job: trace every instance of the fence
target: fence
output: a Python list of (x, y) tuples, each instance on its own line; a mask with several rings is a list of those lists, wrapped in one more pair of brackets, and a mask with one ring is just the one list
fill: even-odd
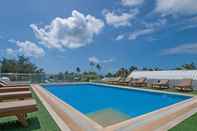
[(32, 83), (45, 83), (62, 82), (66, 82), (83, 81), (89, 81), (97, 79), (99, 79), (94, 76), (90, 75), (85, 75), (81, 76), (83, 75), (74, 74), (70, 75), (66, 74), (54, 74), (38, 73), (0, 73), (0, 79), (8, 79), (12, 81), (20, 81), (18, 82), (22, 81), (24, 82), (24, 81)]
[(44, 83), (46, 79), (46, 75), (42, 73), (43, 74), (39, 73), (32, 73), (34, 74), (26, 73), (0, 73), (0, 78), (3, 79), (8, 79), (12, 81), (27, 81), (31, 83)]

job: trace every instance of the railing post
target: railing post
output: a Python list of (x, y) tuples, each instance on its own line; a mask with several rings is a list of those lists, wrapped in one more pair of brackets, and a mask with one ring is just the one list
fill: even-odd
[(2, 64), (0, 62), (0, 79), (1, 77), (1, 72), (2, 74), (1, 68), (2, 70)]

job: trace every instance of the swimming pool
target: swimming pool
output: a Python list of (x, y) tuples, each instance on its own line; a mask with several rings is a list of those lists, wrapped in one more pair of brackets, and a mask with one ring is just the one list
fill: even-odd
[[(79, 111), (87, 116), (91, 117), (94, 119), (101, 119), (103, 118), (95, 118), (96, 114), (100, 117), (104, 114), (105, 118), (107, 114), (111, 114), (112, 119), (120, 119), (117, 122), (139, 116), (143, 114), (151, 112), (173, 104), (183, 101), (192, 97), (188, 96), (170, 94), (146, 91), (131, 89), (115, 88), (110, 86), (93, 84), (67, 84), (65, 85), (44, 85), (45, 89), (46, 89), (53, 94)], [(114, 123), (116, 122), (112, 122), (112, 124)]]

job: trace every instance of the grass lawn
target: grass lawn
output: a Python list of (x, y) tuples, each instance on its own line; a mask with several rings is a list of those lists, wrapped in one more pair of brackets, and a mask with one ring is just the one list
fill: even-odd
[(26, 128), (22, 127), (19, 122), (17, 122), (15, 117), (10, 117), (0, 118), (0, 131), (60, 131), (60, 130), (47, 111), (35, 94), (33, 94), (33, 96), (36, 100), (38, 105), (39, 111), (33, 113), (29, 113), (28, 116), (28, 122), (29, 126)]
[[(197, 131), (197, 113), (195, 113), (195, 114), (187, 119), (176, 126), (173, 128), (169, 130), (171, 131)], [(194, 91), (186, 93), (187, 94), (197, 95), (197, 91)], [(176, 92), (174, 91), (178, 92), (176, 90), (172, 89), (168, 89), (168, 91)]]
[(169, 130), (172, 131), (197, 131), (197, 113), (195, 114), (181, 123), (179, 124), (175, 127)]

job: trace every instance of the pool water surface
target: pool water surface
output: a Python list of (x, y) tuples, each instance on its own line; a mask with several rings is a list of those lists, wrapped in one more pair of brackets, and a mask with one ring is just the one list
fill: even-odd
[(66, 84), (64, 85), (44, 85), (45, 88), (50, 92), (82, 113), (83, 113), (88, 116), (88, 115), (93, 117), (94, 119), (94, 113), (96, 113), (101, 114), (98, 116), (102, 116), (102, 111), (104, 116), (105, 113), (106, 115), (106, 111), (114, 111), (110, 113), (115, 117), (116, 111), (118, 116), (122, 116), (126, 119), (135, 117), (146, 113), (151, 112), (170, 105), (180, 102), (187, 99), (192, 98), (189, 96), (177, 95), (171, 94), (154, 92), (144, 91), (132, 89), (115, 88), (110, 86), (91, 84)]

